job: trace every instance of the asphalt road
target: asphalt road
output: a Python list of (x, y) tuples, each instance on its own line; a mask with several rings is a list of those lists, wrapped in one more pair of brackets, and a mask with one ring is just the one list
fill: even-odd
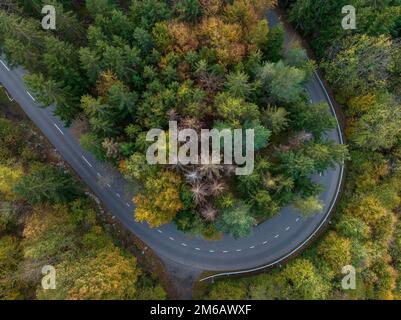
[[(153, 250), (162, 257), (195, 269), (215, 271), (236, 271), (259, 268), (276, 264), (296, 252), (312, 239), (315, 234), (327, 220), (337, 198), (343, 174), (343, 167), (338, 166), (322, 175), (312, 177), (315, 181), (325, 186), (325, 190), (320, 197), (325, 203), (323, 213), (305, 219), (290, 207), (285, 208), (275, 217), (255, 227), (251, 236), (236, 240), (226, 235), (219, 241), (206, 241), (198, 237), (192, 237), (177, 230), (173, 223), (156, 229), (149, 228), (147, 224), (134, 222), (134, 207), (131, 202), (134, 192), (134, 186), (130, 185), (115, 169), (106, 166), (84, 151), (73, 136), (70, 129), (66, 128), (52, 113), (53, 108), (44, 109), (39, 107), (33, 96), (29, 93), (22, 79), (25, 72), (22, 68), (12, 69), (8, 67), (4, 57), (0, 59), (0, 82), (31, 119), (41, 130), (69, 164), (105, 205), (126, 227), (143, 241)], [(313, 102), (326, 101), (331, 103), (319, 79), (316, 75), (308, 85), (307, 89)], [(342, 143), (340, 128), (326, 134), (337, 143)], [(277, 23), (277, 15), (270, 13), (269, 20), (271, 24)]]

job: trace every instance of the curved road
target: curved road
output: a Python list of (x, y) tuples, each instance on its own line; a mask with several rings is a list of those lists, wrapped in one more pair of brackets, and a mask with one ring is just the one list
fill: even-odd
[[(98, 161), (94, 157), (83, 150), (72, 134), (70, 129), (66, 128), (52, 113), (53, 108), (41, 109), (34, 98), (27, 90), (22, 79), (25, 72), (22, 68), (11, 69), (7, 65), (4, 58), (0, 57), (0, 82), (7, 90), (30, 118), (41, 130), (75, 171), (100, 199), (103, 203), (126, 227), (143, 241), (161, 257), (195, 269), (214, 271), (236, 271), (266, 267), (280, 262), (297, 251), (306, 244), (328, 219), (337, 198), (343, 174), (343, 167), (339, 166), (327, 171), (324, 175), (312, 177), (315, 181), (324, 185), (326, 190), (320, 195), (325, 204), (323, 213), (305, 219), (289, 207), (283, 209), (279, 215), (254, 228), (253, 234), (249, 237), (236, 240), (229, 236), (224, 236), (222, 240), (212, 242), (204, 240), (198, 237), (192, 237), (177, 230), (175, 226), (171, 224), (155, 229), (148, 228), (147, 224), (135, 222), (133, 215), (134, 209), (131, 200), (134, 193), (133, 188), (115, 169), (106, 166)], [(334, 115), (334, 109), (329, 97), (317, 74), (306, 87), (313, 102), (326, 101), (330, 103), (331, 109)], [(336, 130), (326, 134), (338, 143), (343, 143), (339, 125)], [(276, 23), (278, 18), (275, 13), (269, 12), (270, 25)]]

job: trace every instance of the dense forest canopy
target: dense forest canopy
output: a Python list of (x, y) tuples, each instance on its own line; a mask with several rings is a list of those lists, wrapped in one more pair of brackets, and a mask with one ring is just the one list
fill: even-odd
[[(2, 91), (0, 97), (0, 270), (0, 299), (10, 300), (21, 299), (165, 299), (166, 294), (155, 278), (142, 270), (137, 263), (137, 259), (121, 247), (116, 245), (114, 239), (103, 230), (98, 207), (91, 197), (87, 195), (83, 187), (53, 155), (49, 154), (49, 147), (27, 121), (10, 120), (2, 117), (4, 107), (10, 103)], [(44, 290), (42, 283), (43, 275), (41, 271), (44, 266), (51, 266), (57, 269), (56, 278), (57, 284), (55, 290)]]
[[(174, 221), (181, 230), (214, 238), (223, 231), (237, 237), (248, 235), (255, 223), (273, 216), (284, 206), (293, 202), (307, 214), (310, 207), (317, 213), (323, 207), (318, 197), (323, 188), (310, 180), (311, 174), (323, 172), (346, 157), (345, 147), (326, 140), (323, 133), (336, 127), (327, 103), (311, 104), (304, 87), (314, 71), (314, 64), (307, 60), (305, 52), (297, 46), (283, 51), (283, 31), (281, 25), (271, 29), (265, 17), (267, 9), (276, 4), (274, 0), (192, 0), (170, 1), (150, 0), (119, 3), (105, 0), (89, 0), (83, 5), (77, 2), (49, 1), (56, 7), (59, 21), (56, 31), (42, 31), (39, 22), (42, 1), (21, 1), (20, 11), (0, 12), (0, 46), (10, 64), (23, 65), (31, 72), (25, 79), (30, 89), (44, 106), (56, 103), (56, 113), (67, 124), (81, 123), (81, 144), (99, 158), (118, 166), (126, 178), (142, 185), (142, 191), (134, 198), (137, 221), (147, 221), (152, 227)], [(147, 148), (146, 133), (153, 128), (166, 129), (169, 121), (177, 121), (180, 129), (254, 129), (256, 160), (254, 173), (247, 176), (235, 176), (235, 166), (215, 164), (166, 166), (148, 165), (145, 158)]]
[[(400, 94), (401, 66), (401, 2), (397, 0), (372, 1), (368, 0), (291, 0), (282, 2), (294, 27), (310, 41), (338, 101), (346, 114), (346, 132), (350, 153), (346, 185), (330, 232), (302, 255), (278, 271), (237, 281), (219, 281), (207, 294), (208, 298), (224, 297), (234, 299), (248, 298), (257, 299), (400, 299), (401, 243), (400, 202), (401, 180), (400, 170), (401, 142), (401, 98)], [(342, 7), (350, 4), (356, 8), (356, 30), (343, 30), (340, 23), (343, 18)], [(341, 281), (344, 276), (341, 272), (344, 265), (353, 265), (356, 270), (356, 290), (342, 290)]]
[[(281, 207), (292, 202), (306, 214), (321, 207), (317, 195), (321, 190), (308, 179), (311, 174), (321, 172), (346, 157), (344, 148), (324, 139), (323, 132), (332, 129), (335, 123), (326, 104), (311, 104), (303, 88), (316, 66), (306, 60), (305, 52), (296, 45), (285, 51), (283, 45), (284, 33), (282, 25), (272, 28), (264, 18), (266, 10), (277, 1), (213, 0), (75, 1), (9, 0), (6, 5), (0, 4), (0, 49), (11, 65), (23, 65), (31, 73), (25, 80), (44, 107), (56, 103), (56, 114), (68, 125), (78, 125), (82, 129), (80, 143), (100, 159), (116, 165), (127, 178), (140, 183), (143, 189), (135, 199), (137, 206), (136, 218), (154, 226), (174, 220), (180, 229), (214, 239), (223, 231), (239, 237), (249, 234), (252, 225), (277, 213)], [(280, 0), (290, 22), (311, 45), (318, 62), (346, 115), (346, 135), (350, 150), (347, 179), (342, 197), (329, 232), (304, 253), (278, 270), (252, 277), (220, 281), (195, 294), (202, 299), (401, 299), (401, 224), (399, 220), (401, 179), (399, 167), (401, 156), (401, 0)], [(88, 199), (76, 196), (80, 193), (68, 174), (57, 168), (38, 163), (37, 155), (22, 141), (27, 135), (2, 118), (0, 122), (0, 190), (1, 200), (0, 239), (0, 293), (2, 297), (13, 298), (36, 295), (42, 298), (135, 298), (164, 297), (163, 289), (142, 275), (134, 260), (128, 257), (107, 238), (96, 223)], [(257, 147), (255, 170), (250, 176), (238, 177), (232, 175), (233, 168), (227, 166), (173, 167), (151, 166), (146, 163), (146, 131), (154, 127), (166, 129), (169, 120), (176, 120), (182, 128), (255, 128)], [(17, 267), (23, 275), (29, 274), (33, 261), (46, 262), (52, 253), (62, 271), (62, 281), (67, 284), (68, 291), (57, 291), (53, 297), (44, 296), (32, 285), (10, 276)], [(121, 283), (120, 289), (87, 291), (81, 289), (103, 279), (104, 274), (97, 266), (111, 260), (105, 270)], [(43, 3), (55, 5), (57, 12), (57, 30), (43, 31), (40, 24)], [(357, 27), (354, 31), (341, 29), (342, 9), (346, 5), (354, 5), (357, 13)], [(345, 291), (341, 288), (342, 268), (350, 264), (356, 268), (356, 290)], [(16, 219), (21, 204), (31, 206), (33, 214), (26, 221), (21, 236), (21, 225)], [(83, 272), (98, 271), (98, 278), (71, 280), (71, 272)], [(43, 182), (38, 193), (29, 192), (38, 180)]]

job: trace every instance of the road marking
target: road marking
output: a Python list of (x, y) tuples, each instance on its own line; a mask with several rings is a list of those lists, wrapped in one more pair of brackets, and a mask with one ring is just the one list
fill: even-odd
[(273, 238), (278, 238), (279, 236), (279, 234), (278, 234)]
[(295, 220), (297, 222), (301, 219), (299, 217)]
[(288, 231), (290, 228), (290, 226), (289, 226), (284, 230)]
[(118, 193), (116, 193), (116, 196), (119, 198), (121, 198), (121, 195)]
[(32, 100), (36, 102), (35, 98), (32, 96), (30, 92), (26, 91), (27, 95), (28, 94)]
[(223, 253), (227, 253), (229, 252), (225, 250), (223, 251), (221, 252)]
[(169, 237), (170, 240), (173, 241), (174, 241), (174, 238), (173, 237)]
[(240, 252), (242, 251), (242, 249), (238, 249), (235, 251)]
[(127, 205), (125, 206), (130, 207), (130, 204), (128, 203), (125, 204)]
[(1, 60), (0, 59), (0, 63), (5, 67), (7, 71), (11, 71), (10, 70), (6, 64)]
[(187, 247), (187, 244), (183, 243), (181, 243), (182, 246)]
[(265, 245), (269, 242), (267, 241), (265, 241), (264, 240), (263, 245)]
[(249, 249), (254, 249), (255, 247), (256, 246), (253, 246), (249, 247)]
[(214, 253), (216, 251), (212, 250), (209, 250), (210, 253)]
[(85, 158), (86, 157), (82, 155), (83, 160), (92, 168), (93, 168), (92, 164)]
[(54, 125), (61, 134), (64, 135), (63, 131), (60, 129), (58, 125), (54, 123)]
[(195, 248), (195, 250), (200, 251), (202, 249), (198, 248)]
[(163, 231), (159, 229), (157, 230), (161, 235), (163, 232)]
[(98, 172), (97, 171), (97, 176), (100, 178), (103, 176)]
[(10, 95), (7, 90), (6, 88), (1, 85), (0, 84), (0, 88), (4, 88), (4, 91), (8, 98), (10, 102), (14, 101), (14, 98), (11, 96)]

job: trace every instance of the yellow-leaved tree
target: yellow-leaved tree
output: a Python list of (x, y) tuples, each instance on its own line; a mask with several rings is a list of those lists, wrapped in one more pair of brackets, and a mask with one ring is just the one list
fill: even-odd
[(23, 175), (23, 170), (19, 167), (13, 167), (2, 165), (0, 163), (0, 192), (5, 196), (3, 197), (7, 200), (11, 200), (15, 199), (15, 195), (13, 192), (14, 185), (15, 186)]
[(166, 223), (169, 223), (183, 207), (183, 205), (180, 199), (180, 189), (182, 181), (178, 175), (172, 172), (164, 171), (156, 176), (149, 176), (146, 180), (145, 185), (146, 193), (137, 195), (134, 199), (136, 206), (135, 219), (139, 222), (148, 222), (151, 227), (156, 227)]

